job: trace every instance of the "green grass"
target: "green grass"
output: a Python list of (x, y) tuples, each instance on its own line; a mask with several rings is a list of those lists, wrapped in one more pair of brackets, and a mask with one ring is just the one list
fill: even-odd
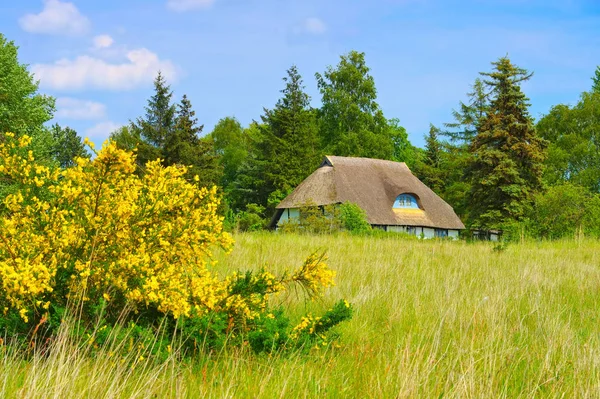
[(366, 237), (340, 236), (312, 237), (261, 233), (236, 236), (235, 250), (228, 256), (219, 256), (219, 272), (264, 266), (280, 272), (298, 267), (307, 255), (317, 249), (327, 250), (330, 267), (337, 271), (336, 284), (320, 302), (306, 302), (301, 295), (292, 294), (280, 297), (295, 318), (306, 312), (320, 312), (340, 298), (345, 298), (355, 306), (355, 317), (338, 328), (341, 335), (340, 346), (326, 351), (280, 357), (257, 356), (238, 350), (203, 357), (189, 366), (172, 361), (162, 364), (143, 362), (132, 368), (107, 356), (91, 357), (66, 345), (47, 356), (25, 362), (6, 348), (0, 356), (0, 397), (201, 397), (374, 397), (478, 397), (600, 397), (600, 241), (569, 241), (515, 244), (502, 251), (494, 251), (491, 243), (401, 240), (396, 237)]

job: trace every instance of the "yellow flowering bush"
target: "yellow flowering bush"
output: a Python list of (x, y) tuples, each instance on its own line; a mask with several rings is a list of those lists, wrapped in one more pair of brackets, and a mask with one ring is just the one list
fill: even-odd
[[(0, 219), (0, 277), (5, 308), (17, 308), (25, 320), (30, 313), (54, 303), (61, 304), (67, 299), (96, 300), (101, 297), (107, 300), (119, 298), (136, 307), (151, 306), (176, 318), (189, 315), (192, 308), (199, 312), (211, 309), (225, 291), (225, 287), (207, 268), (211, 260), (211, 248), (217, 244), (228, 250), (233, 240), (222, 228), (222, 220), (217, 214), (218, 199), (215, 190), (199, 189), (183, 178), (186, 171), (184, 167), (162, 167), (159, 160), (148, 163), (144, 177), (135, 176), (135, 164), (133, 155), (109, 143), (93, 159), (79, 158), (75, 167), (61, 170), (35, 165), (33, 158), (22, 151), (29, 143), (28, 137), (0, 143), (0, 173), (10, 180), (17, 181), (27, 188), (8, 195), (4, 201), (5, 212)], [(46, 192), (40, 195), (42, 187)]]
[[(301, 284), (313, 295), (319, 295), (323, 289), (333, 284), (334, 273), (325, 265), (323, 256), (312, 255), (296, 273), (278, 278), (266, 271), (255, 273), (235, 273), (223, 279), (211, 271), (214, 249), (219, 247), (229, 252), (233, 243), (231, 236), (223, 230), (223, 219), (218, 213), (219, 200), (216, 189), (198, 188), (195, 182), (184, 179), (187, 169), (182, 166), (162, 167), (160, 160), (147, 163), (142, 177), (136, 174), (135, 156), (108, 141), (93, 159), (77, 158), (73, 167), (64, 170), (37, 164), (29, 148), (31, 139), (26, 136), (18, 138), (8, 132), (0, 146), (0, 180), (15, 187), (3, 200), (0, 209), (0, 311), (18, 315), (25, 323), (38, 321), (46, 314), (56, 315), (73, 303), (83, 309), (82, 317), (91, 319), (100, 306), (107, 322), (116, 322), (124, 309), (131, 309), (145, 325), (153, 325), (160, 314), (172, 321), (173, 330), (200, 336), (208, 331), (218, 332), (220, 340), (227, 334), (243, 335), (276, 319), (268, 307), (269, 296), (285, 290), (286, 285), (296, 282)], [(287, 335), (278, 331), (278, 337)]]

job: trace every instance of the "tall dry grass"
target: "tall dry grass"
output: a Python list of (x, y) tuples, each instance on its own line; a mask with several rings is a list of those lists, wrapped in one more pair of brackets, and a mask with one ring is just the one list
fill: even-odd
[(600, 397), (600, 243), (596, 241), (569, 241), (518, 244), (498, 253), (490, 243), (478, 243), (402, 240), (395, 237), (369, 237), (339, 236), (313, 237), (262, 233), (237, 236), (234, 252), (221, 260), (219, 267), (222, 271), (267, 265), (281, 271), (300, 264), (305, 257), (316, 249), (327, 250), (330, 266), (337, 271), (337, 284), (321, 302), (305, 302), (301, 296), (290, 295), (280, 298), (295, 319), (307, 311), (319, 312), (341, 296), (353, 303), (356, 311), (354, 319), (340, 326), (341, 345), (322, 352), (281, 356), (255, 356), (245, 351), (233, 350), (204, 356), (189, 364), (181, 364), (172, 359), (163, 364), (141, 361), (135, 366), (114, 361), (107, 351), (93, 357), (66, 339), (48, 354), (25, 361), (8, 349), (0, 355), (0, 397), (282, 397), (383, 397)]

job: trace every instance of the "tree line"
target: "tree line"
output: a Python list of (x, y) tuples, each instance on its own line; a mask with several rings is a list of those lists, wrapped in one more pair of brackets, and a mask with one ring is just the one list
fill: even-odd
[[(341, 56), (338, 64), (314, 75), (321, 99), (319, 108), (312, 107), (301, 75), (296, 66), (291, 66), (284, 75), (280, 99), (246, 127), (233, 117), (222, 118), (211, 132), (205, 132), (186, 93), (177, 103), (165, 77), (159, 73), (154, 82), (154, 94), (148, 99), (144, 113), (110, 135), (120, 147), (137, 152), (138, 173), (143, 174), (146, 161), (160, 158), (165, 165), (189, 165), (189, 178), (199, 174), (201, 186), (218, 186), (223, 198), (222, 211), (231, 227), (256, 228), (264, 227), (278, 203), (319, 166), (324, 155), (367, 157), (405, 162), (420, 179), (452, 206), (470, 229), (501, 229), (510, 233), (555, 238), (578, 233), (600, 235), (600, 67), (595, 71), (590, 90), (583, 93), (576, 105), (557, 105), (536, 122), (529, 112), (530, 102), (520, 86), (534, 74), (514, 64), (506, 55), (491, 63), (491, 71), (483, 72), (474, 81), (464, 102), (459, 102), (451, 121), (440, 126), (430, 126), (423, 149), (413, 146), (397, 118), (386, 118), (377, 101), (377, 89), (364, 53), (353, 51)], [(54, 99), (39, 93), (37, 84), (25, 66), (18, 62), (16, 45), (0, 36), (0, 100), (0, 131), (32, 135), (36, 144), (36, 159), (69, 167), (76, 156), (87, 155), (82, 140), (73, 129), (55, 124), (48, 127), (54, 111)], [(5, 181), (1, 188), (10, 187)]]

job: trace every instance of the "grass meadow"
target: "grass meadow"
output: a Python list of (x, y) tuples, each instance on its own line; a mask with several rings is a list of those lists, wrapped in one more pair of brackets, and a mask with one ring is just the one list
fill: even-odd
[(279, 297), (295, 321), (306, 311), (319, 313), (341, 297), (354, 304), (355, 317), (337, 328), (341, 335), (337, 346), (320, 351), (282, 356), (257, 356), (243, 350), (234, 350), (203, 356), (189, 365), (172, 360), (160, 364), (137, 358), (130, 362), (116, 362), (108, 348), (93, 357), (87, 355), (85, 349), (70, 344), (66, 338), (57, 340), (49, 354), (24, 360), (5, 347), (0, 352), (0, 398), (27, 397), (53, 398), (76, 397), (108, 397), (167, 398), (171, 397), (260, 398), (389, 398), (402, 397), (431, 398), (600, 397), (600, 242), (587, 240), (513, 244), (502, 251), (494, 251), (494, 244), (401, 239), (397, 237), (308, 236), (260, 233), (236, 235), (236, 247), (229, 256), (220, 255), (218, 268), (222, 271), (268, 265), (269, 269), (282, 272), (300, 265), (305, 257), (317, 249), (327, 251), (330, 267), (337, 271), (336, 284), (321, 301), (307, 303), (299, 292)]

